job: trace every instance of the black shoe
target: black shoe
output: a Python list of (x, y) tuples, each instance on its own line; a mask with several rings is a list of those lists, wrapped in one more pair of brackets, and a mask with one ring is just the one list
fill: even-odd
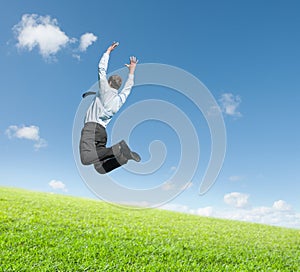
[(140, 162), (141, 161), (141, 157), (137, 153), (130, 150), (130, 149), (124, 140), (123, 139), (120, 143), (121, 149), (121, 153), (123, 153), (125, 157), (129, 160), (131, 159), (137, 162)]
[(131, 154), (131, 158), (129, 159), (135, 160), (133, 161), (140, 162), (141, 161), (141, 157), (139, 156), (140, 155), (135, 152), (132, 152), (132, 150), (130, 156)]
[(121, 150), (121, 154), (122, 153), (127, 157), (129, 158), (131, 154), (130, 155), (131, 151), (127, 144), (123, 139), (120, 143)]

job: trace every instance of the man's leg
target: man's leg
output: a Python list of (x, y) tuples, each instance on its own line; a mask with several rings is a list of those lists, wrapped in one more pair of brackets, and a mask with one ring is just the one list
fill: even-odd
[(106, 129), (98, 124), (96, 131), (95, 139), (97, 139), (96, 143), (95, 143), (98, 156), (99, 160), (101, 161), (105, 161), (109, 159), (113, 159), (116, 158), (116, 159), (120, 164), (121, 165), (125, 164), (130, 159), (134, 160), (138, 162), (142, 159), (140, 157), (136, 152), (132, 152), (124, 140), (123, 140), (116, 144), (110, 147), (106, 147), (107, 141), (107, 136)]
[(127, 163), (128, 161), (128, 159), (122, 154), (119, 155), (119, 156), (109, 159), (108, 159), (104, 161), (100, 161), (96, 163), (94, 163), (94, 167), (98, 173), (99, 172), (101, 174), (105, 174)]
[[(109, 148), (106, 148), (107, 136), (105, 128), (96, 123), (89, 122), (84, 125), (84, 127), (81, 132), (80, 147), (80, 155), (82, 164), (88, 165), (110, 158), (114, 157), (113, 147)], [(114, 148), (115, 152), (119, 149), (116, 145)]]
[(116, 168), (126, 163), (127, 163), (128, 159), (121, 153), (121, 144), (119, 143), (107, 148), (106, 146), (107, 140), (107, 136), (106, 129), (100, 125), (92, 122), (87, 122), (81, 132), (80, 146), (80, 150), (81, 162), (85, 165), (89, 165), (93, 163), (95, 168), (99, 173), (104, 174), (111, 171)]
[(107, 140), (107, 136), (106, 129), (99, 124), (91, 122), (86, 124), (82, 130), (80, 144), (80, 153), (82, 164), (87, 165), (94, 164), (94, 167), (99, 173), (104, 174), (127, 163), (130, 158), (136, 161), (140, 161), (140, 158), (138, 154), (134, 152), (131, 152), (124, 140), (116, 144), (111, 147), (106, 147)]

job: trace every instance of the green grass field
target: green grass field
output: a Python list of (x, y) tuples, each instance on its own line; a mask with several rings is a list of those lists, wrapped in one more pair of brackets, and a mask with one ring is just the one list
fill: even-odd
[(98, 201), (44, 193), (29, 192), (24, 190), (4, 188), (0, 188), (0, 271), (135, 271), (289, 271), (300, 271), (300, 231), (275, 227), (208, 218), (159, 210), (136, 210), (117, 207)]

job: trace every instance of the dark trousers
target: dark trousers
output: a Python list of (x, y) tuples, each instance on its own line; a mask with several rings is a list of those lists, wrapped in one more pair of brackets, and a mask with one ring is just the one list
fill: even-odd
[(98, 123), (92, 122), (86, 122), (81, 132), (80, 147), (80, 153), (81, 161), (83, 165), (87, 165), (94, 164), (94, 167), (99, 173), (104, 174), (113, 170), (127, 163), (128, 159), (121, 153), (121, 148), (120, 143), (114, 145), (110, 147), (106, 147), (107, 141), (107, 136), (106, 129)]

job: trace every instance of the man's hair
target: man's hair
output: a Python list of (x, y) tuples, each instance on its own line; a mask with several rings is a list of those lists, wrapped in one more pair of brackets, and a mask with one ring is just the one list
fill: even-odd
[(108, 82), (111, 87), (118, 90), (121, 86), (122, 82), (122, 78), (118, 75), (113, 75), (109, 77)]

